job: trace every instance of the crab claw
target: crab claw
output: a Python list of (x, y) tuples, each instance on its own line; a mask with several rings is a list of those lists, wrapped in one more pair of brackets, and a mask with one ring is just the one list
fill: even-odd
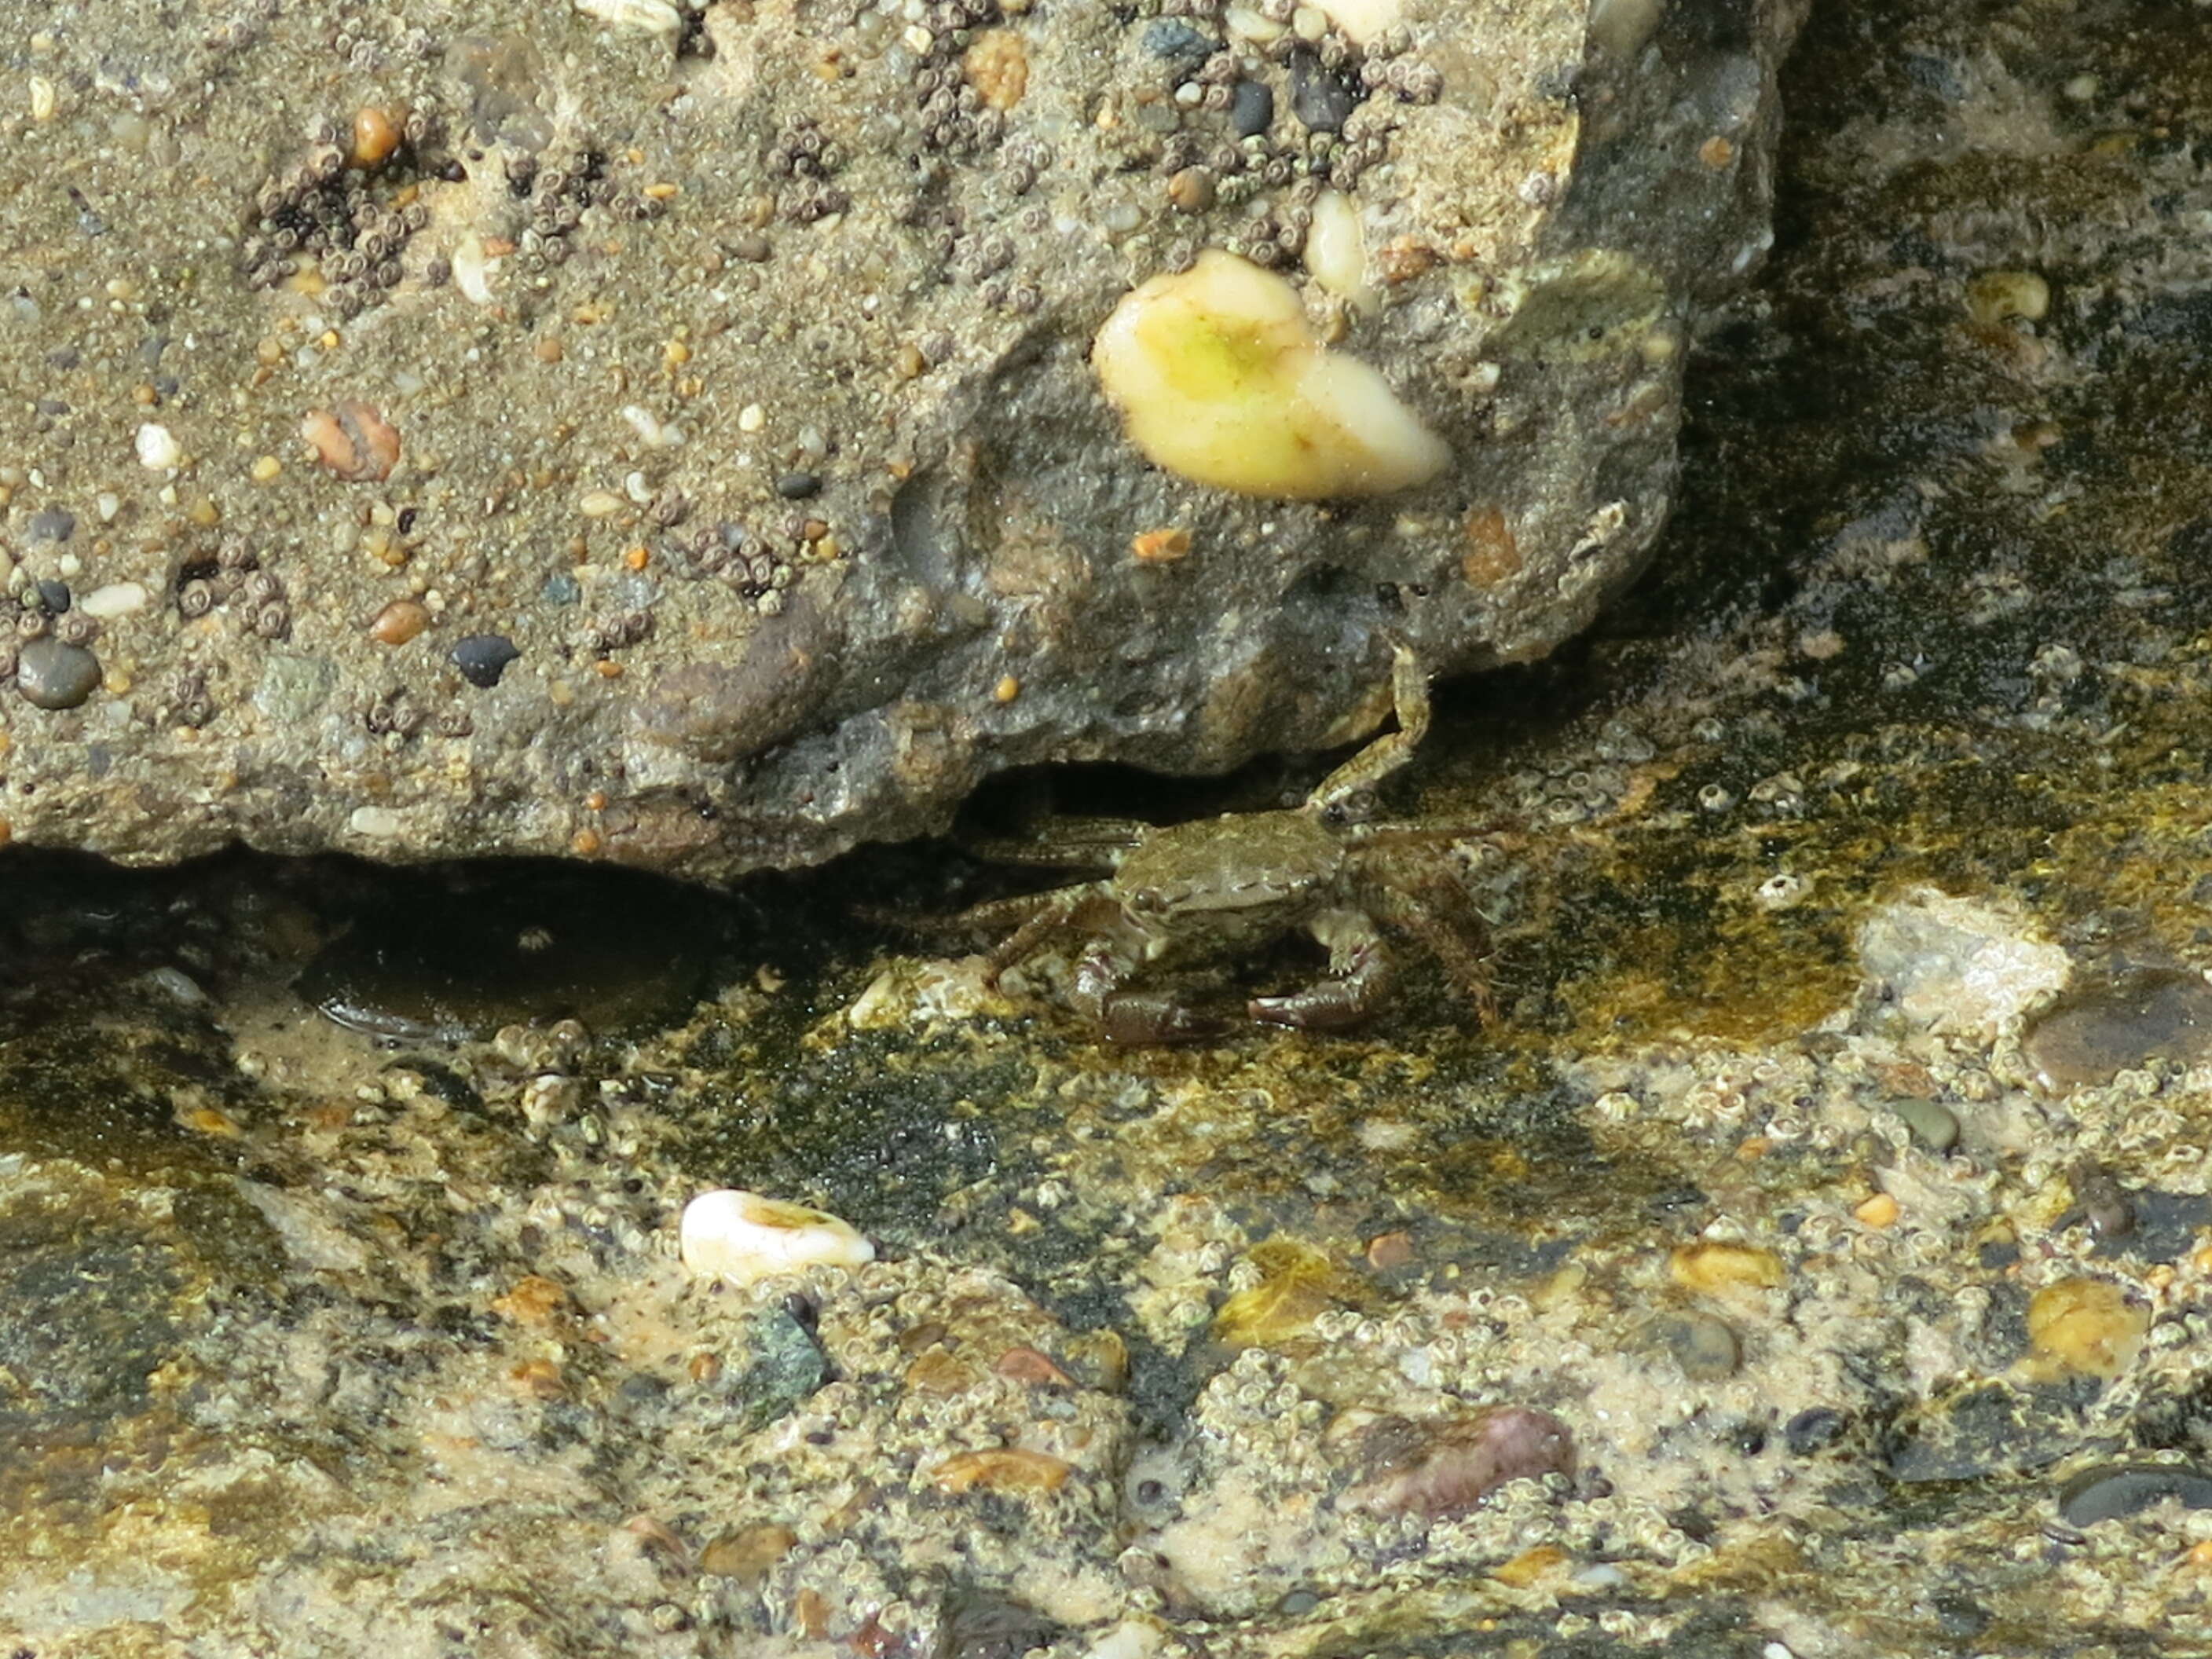
[(1142, 994), (1118, 994), (1105, 999), (1098, 1012), (1098, 1024), (1109, 1041), (1128, 1046), (1146, 1046), (1202, 1041), (1220, 1036), (1225, 1029), (1224, 1021), (1200, 1013), (1168, 996)]

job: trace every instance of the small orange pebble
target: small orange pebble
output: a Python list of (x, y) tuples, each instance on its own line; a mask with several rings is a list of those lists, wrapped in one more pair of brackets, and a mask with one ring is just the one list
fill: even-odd
[(1143, 532), (1133, 538), (1131, 547), (1132, 554), (1140, 563), (1170, 563), (1183, 558), (1191, 550), (1191, 539), (1188, 531), (1180, 528), (1169, 528)]
[(621, 677), (623, 671), (621, 664), (611, 660), (602, 659), (594, 664), (595, 670), (602, 678), (610, 679)]
[(1073, 1379), (1048, 1357), (1036, 1348), (1017, 1346), (1001, 1354), (992, 1368), (998, 1375), (1030, 1385), (1060, 1387), (1073, 1386)]
[(1877, 1229), (1886, 1229), (1896, 1224), (1900, 1213), (1900, 1206), (1896, 1198), (1887, 1192), (1881, 1192), (1870, 1196), (1855, 1207), (1852, 1212), (1856, 1219), (1867, 1226)]
[(401, 453), (400, 434), (374, 407), (357, 400), (343, 400), (332, 410), (312, 410), (301, 421), (301, 435), (313, 447), (323, 465), (337, 477), (349, 482), (381, 482), (389, 477)]
[(510, 1290), (489, 1304), (491, 1310), (501, 1317), (520, 1323), (543, 1324), (564, 1308), (568, 1300), (568, 1292), (560, 1284), (543, 1276), (532, 1274), (521, 1278)]
[(491, 236), (482, 239), (483, 250), (487, 258), (500, 258), (514, 253), (519, 245), (512, 239), (502, 236)]
[(605, 791), (594, 790), (585, 798), (584, 805), (587, 810), (596, 812), (604, 811), (609, 803), (609, 798)]
[(647, 568), (651, 556), (649, 549), (641, 543), (626, 549), (623, 556), (625, 566), (633, 572), (641, 571)]
[(420, 635), (430, 624), (431, 614), (427, 607), (419, 601), (412, 599), (394, 599), (382, 608), (370, 623), (369, 631), (373, 638), (384, 644), (394, 646), (404, 643)]
[(1747, 1137), (1734, 1149), (1734, 1156), (1741, 1163), (1754, 1163), (1765, 1158), (1771, 1149), (1771, 1142), (1765, 1137)]
[(2196, 1569), (2212, 1567), (2212, 1539), (2196, 1543), (2182, 1558), (2182, 1564)]
[(241, 1127), (233, 1117), (214, 1108), (203, 1106), (193, 1109), (185, 1115), (184, 1121), (186, 1126), (200, 1133), (228, 1139), (236, 1139), (242, 1133)]
[(993, 690), (994, 700), (1001, 704), (1010, 703), (1018, 698), (1021, 690), (1021, 682), (1013, 675), (1006, 675), (997, 683)]
[(1735, 147), (1725, 136), (1715, 135), (1704, 141), (1698, 151), (1698, 159), (1707, 167), (1717, 170), (1726, 167), (1735, 159)]
[(1375, 268), (1382, 283), (1395, 287), (1419, 276), (1433, 267), (1438, 258), (1437, 248), (1415, 236), (1404, 234), (1384, 245), (1375, 255)]
[(533, 344), (532, 352), (537, 360), (546, 364), (558, 363), (562, 360), (563, 348), (558, 336), (548, 334), (539, 337)]
[(1370, 1267), (1378, 1271), (1388, 1271), (1408, 1265), (1418, 1258), (1410, 1233), (1401, 1230), (1378, 1234), (1367, 1243), (1365, 1254)]
[(648, 199), (665, 201), (673, 198), (681, 193), (681, 186), (672, 182), (660, 181), (646, 185), (641, 193)]
[(373, 106), (364, 106), (354, 115), (349, 164), (357, 169), (370, 170), (382, 164), (400, 146), (405, 112), (396, 112)]
[(1462, 560), (1462, 575), (1470, 586), (1486, 588), (1497, 586), (1521, 571), (1523, 562), (1516, 538), (1502, 509), (1493, 506), (1471, 510), (1466, 520), (1464, 532), (1468, 550)]
[(1053, 1492), (1063, 1486), (1074, 1467), (1064, 1460), (1022, 1448), (957, 1453), (936, 1466), (932, 1477), (940, 1491), (957, 1494), (979, 1489), (999, 1492)]
[(600, 851), (604, 841), (597, 830), (588, 828), (578, 830), (572, 836), (570, 845), (572, 852), (580, 857), (590, 857)]
[(694, 1383), (705, 1384), (717, 1381), (722, 1374), (723, 1365), (719, 1356), (712, 1352), (702, 1352), (692, 1356), (686, 1367), (686, 1374)]

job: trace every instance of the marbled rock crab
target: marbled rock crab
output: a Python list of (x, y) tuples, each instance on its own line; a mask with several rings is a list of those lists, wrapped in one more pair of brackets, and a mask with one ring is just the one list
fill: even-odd
[(1375, 1013), (1390, 990), (1395, 968), (1384, 927), (1415, 933), (1479, 1008), (1489, 1000), (1480, 957), (1468, 939), (1479, 918), (1439, 851), (1435, 830), (1370, 822), (1374, 787), (1409, 759), (1428, 729), (1430, 708), (1425, 676), (1408, 649), (1397, 646), (1392, 681), (1399, 729), (1375, 740), (1328, 775), (1299, 805), (1161, 827), (1115, 819), (1059, 820), (1037, 842), (990, 848), (992, 855), (1062, 867), (1108, 866), (1104, 878), (973, 908), (961, 920), (973, 926), (1019, 924), (988, 957), (988, 983), (1065, 931), (1089, 937), (1076, 971), (1074, 999), (1110, 1041), (1135, 1044), (1200, 1040), (1219, 1033), (1224, 1023), (1194, 1008), (1174, 990), (1137, 988), (1143, 979), (1253, 949), (1302, 929), (1328, 951), (1328, 973), (1301, 991), (1250, 999), (1246, 1013), (1255, 1022), (1308, 1029), (1346, 1027)]

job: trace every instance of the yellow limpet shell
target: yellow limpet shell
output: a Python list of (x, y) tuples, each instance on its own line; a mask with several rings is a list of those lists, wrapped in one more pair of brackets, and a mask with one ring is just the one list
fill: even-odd
[(1188, 272), (1153, 277), (1123, 297), (1096, 335), (1091, 359), (1106, 394), (1122, 415), (1130, 440), (1155, 464), (1197, 482), (1250, 495), (1311, 499), (1385, 494), (1424, 483), (1449, 465), (1451, 451), (1397, 397), (1376, 369), (1318, 341), (1291, 283), (1238, 257), (1209, 249)]

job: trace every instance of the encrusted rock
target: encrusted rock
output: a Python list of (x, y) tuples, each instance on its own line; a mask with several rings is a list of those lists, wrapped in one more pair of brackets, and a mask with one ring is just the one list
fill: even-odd
[[(1375, 721), (1395, 637), (1440, 678), (1542, 657), (1636, 574), (1668, 509), (1688, 342), (1765, 250), (1777, 70), (1804, 0), (1747, 0), (1721, 29), (1691, 6), (1469, 8), (1440, 0), (1208, 8), (1167, 16), (1101, 5), (774, 5), (392, 0), (368, 28), (287, 21), (224, 0), (185, 32), (94, 0), (82, 23), (38, 48), (40, 82), (84, 105), (27, 127), (22, 166), (85, 188), (16, 191), (0, 207), (11, 348), (0, 356), (7, 529), (23, 545), (68, 520), (104, 526), (97, 582), (149, 598), (104, 619), (112, 707), (97, 769), (19, 697), (0, 700), (13, 839), (167, 861), (232, 844), (408, 860), (483, 854), (584, 856), (709, 878), (940, 829), (979, 781), (1009, 768), (1082, 760), (1212, 773), (1257, 754), (1347, 743)], [(1197, 288), (1273, 320), (1212, 330), (1224, 397), (1198, 442), (1114, 373), (1127, 305)], [(257, 694), (276, 655), (322, 664), (315, 706), (283, 712)], [(127, 167), (79, 153), (112, 124), (132, 138)], [(439, 619), (437, 651), (404, 640), (414, 604)], [(185, 683), (200, 737), (183, 744), (167, 689)]]

